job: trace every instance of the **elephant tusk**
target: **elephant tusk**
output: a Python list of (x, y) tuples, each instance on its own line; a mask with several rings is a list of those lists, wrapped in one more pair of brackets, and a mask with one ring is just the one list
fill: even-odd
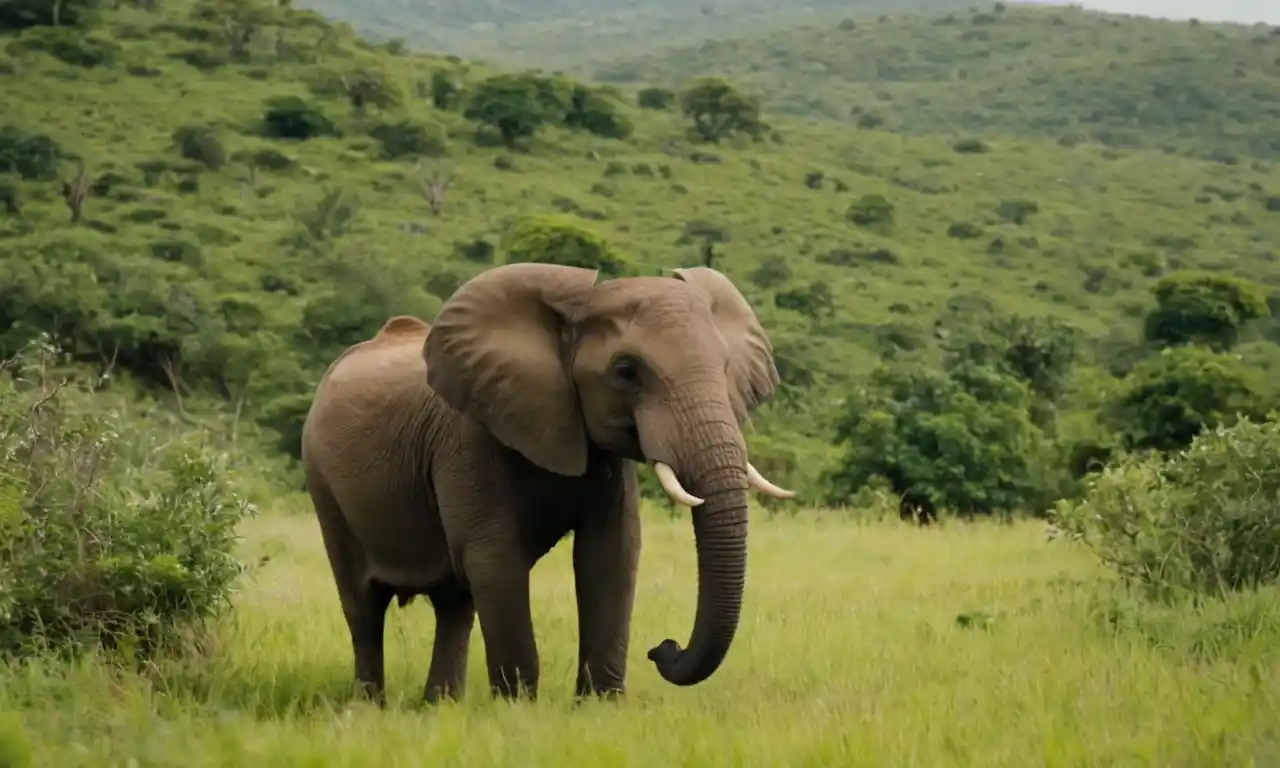
[(748, 479), (749, 484), (754, 488), (770, 496), (780, 499), (792, 499), (796, 494), (792, 491), (784, 489), (767, 480), (749, 461), (747, 465)]
[(692, 508), (703, 504), (704, 500), (694, 496), (684, 489), (677, 478), (673, 469), (669, 465), (656, 460), (653, 464), (654, 470), (663, 489), (673, 502), (687, 506)]

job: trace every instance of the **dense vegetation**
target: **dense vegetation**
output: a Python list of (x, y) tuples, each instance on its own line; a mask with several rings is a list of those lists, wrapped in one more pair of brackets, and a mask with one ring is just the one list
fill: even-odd
[[(367, 41), (313, 13), (251, 0), (121, 4), (0, 3), (0, 361), (0, 765), (241, 764), (247, 760), (412, 764), (437, 756), (464, 763), (603, 764), (754, 760), (906, 763), (1128, 760), (1154, 764), (1263, 762), (1275, 749), (1280, 536), (1277, 532), (1280, 178), (1270, 161), (1218, 143), (1213, 157), (984, 133), (909, 138), (868, 127), (856, 132), (780, 117), (739, 82), (707, 77), (619, 89), (537, 72), (501, 71)], [(494, 264), (523, 260), (569, 262), (624, 276), (701, 263), (723, 269), (753, 302), (773, 340), (783, 385), (748, 437), (754, 463), (821, 509), (753, 521), (751, 597), (732, 659), (713, 683), (690, 690), (660, 686), (640, 638), (693, 609), (687, 524), (646, 511), (646, 555), (630, 664), (640, 708), (499, 708), (478, 702), (424, 721), (420, 713), (334, 713), (349, 680), (349, 645), (315, 526), (307, 523), (292, 461), (313, 385), (332, 357), (400, 312), (430, 317), (463, 280)], [(548, 673), (567, 677), (576, 626), (563, 546), (551, 558), (555, 588), (534, 584)], [(390, 622), (392, 690), (417, 688), (431, 638), (424, 610)], [(885, 526), (882, 517), (1014, 516), (1047, 515), (1067, 540), (1051, 544), (1030, 524), (948, 526), (935, 538)], [(1218, 113), (1182, 106), (1188, 143), (1213, 138)], [(91, 653), (68, 666), (46, 651)], [(483, 653), (472, 653), (473, 681), (483, 680)], [(257, 521), (251, 499), (272, 507)]]
[[(708, 38), (722, 38), (762, 31), (781, 24), (793, 24), (848, 13), (848, 3), (841, 0), (813, 0), (800, 7), (781, 0), (709, 0), (705, 3), (668, 0), (640, 4), (623, 0), (584, 3), (579, 0), (492, 0), (485, 2), (450, 0), (416, 3), (405, 0), (379, 0), (367, 3), (348, 0), (307, 0), (299, 5), (352, 25), (357, 31), (379, 40), (402, 40), (412, 47), (474, 58), (488, 58), (508, 66), (532, 66), (569, 69), (606, 56), (647, 53), (660, 46), (695, 43)], [(957, 9), (971, 4), (971, 0), (860, 0), (855, 9), (859, 15), (934, 9)]]
[(624, 60), (598, 58), (592, 74), (609, 82), (645, 82), (675, 86), (694, 75), (719, 74), (758, 94), (770, 112), (817, 117), (863, 128), (922, 135), (1041, 136), (1065, 143), (1096, 142), (1115, 147), (1143, 147), (1196, 154), (1229, 163), (1248, 162), (1248, 157), (1280, 158), (1280, 140), (1274, 127), (1280, 120), (1280, 27), (1189, 22), (1113, 16), (1069, 7), (1042, 8), (994, 3), (959, 11), (879, 18), (824, 19), (802, 26), (663, 50)]
[[(244, 2), (84, 13), (84, 28), (31, 26), (9, 33), (4, 68), (11, 109), (0, 134), (6, 215), (0, 221), (1, 346), (13, 352), (35, 332), (50, 331), (81, 363), (113, 363), (181, 404), (208, 395), (279, 435), (278, 447), (293, 454), (313, 382), (339, 349), (374, 332), (391, 313), (430, 316), (460, 282), (488, 265), (514, 259), (583, 260), (619, 275), (705, 262), (727, 271), (759, 309), (774, 339), (784, 392), (759, 417), (752, 450), (780, 481), (805, 488), (808, 500), (851, 503), (864, 475), (963, 509), (1046, 508), (1082, 475), (1078, 453), (1110, 457), (1112, 449), (1146, 445), (1163, 429), (1183, 444), (1204, 424), (1232, 421), (1242, 397), (1256, 415), (1269, 409), (1270, 384), (1261, 380), (1276, 352), (1265, 284), (1280, 280), (1274, 247), (1280, 227), (1277, 173), (1261, 161), (1230, 164), (1088, 145), (989, 139), (910, 139), (871, 130), (848, 134), (774, 119), (751, 94), (716, 78), (691, 82), (678, 93), (650, 87), (630, 93), (535, 73), (493, 72), (443, 58), (374, 46), (311, 13)], [(843, 445), (867, 426), (841, 414), (890, 411), (916, 385), (1026, 414), (1020, 440), (1046, 448), (1009, 466), (1020, 478), (962, 492), (938, 478), (856, 459)], [(1160, 382), (1134, 395), (1144, 376), (1188, 376), (1217, 375), (1212, 401), (1186, 407), (1186, 424), (1145, 423)], [(1164, 362), (1150, 351), (1188, 341), (1211, 357)], [(1000, 362), (1040, 346), (1072, 350), (1047, 362)], [(924, 453), (921, 462), (986, 462), (986, 457)], [(989, 410), (980, 410), (966, 428), (980, 432)], [(1223, 355), (1233, 345), (1248, 361)]]

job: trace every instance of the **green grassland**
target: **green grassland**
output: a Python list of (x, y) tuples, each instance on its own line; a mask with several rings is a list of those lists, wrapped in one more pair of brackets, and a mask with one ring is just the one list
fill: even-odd
[[(395, 55), (304, 13), (296, 16), (236, 64), (207, 23), (127, 8), (107, 14), (90, 37), (119, 48), (103, 66), (77, 67), (11, 39), (5, 78), (8, 123), (49, 136), (83, 163), (92, 180), (82, 222), (73, 226), (57, 180), (21, 181), (22, 213), (1, 218), (0, 257), (13, 337), (51, 323), (78, 338), (81, 347), (167, 388), (210, 389), (256, 416), (284, 413), (285, 430), (296, 426), (316, 377), (341, 346), (367, 336), (393, 313), (430, 317), (459, 281), (487, 266), (465, 255), (478, 240), (499, 248), (511, 224), (526, 214), (564, 214), (599, 233), (644, 272), (698, 263), (703, 240), (715, 240), (716, 262), (752, 300), (774, 340), (792, 408), (761, 413), (759, 431), (813, 452), (812, 470), (826, 460), (826, 427), (838, 399), (890, 346), (929, 346), (937, 326), (960, 324), (985, 310), (1059, 317), (1097, 338), (1135, 339), (1153, 280), (1173, 270), (1200, 267), (1276, 284), (1280, 173), (1265, 161), (1215, 162), (1155, 152), (1001, 137), (965, 147), (948, 138), (912, 137), (769, 116), (773, 140), (730, 139), (717, 146), (690, 141), (687, 121), (675, 112), (620, 106), (636, 128), (626, 141), (545, 126), (527, 149), (512, 152), (475, 139), (475, 126), (455, 110), (437, 110), (419, 88), (438, 69), (475, 84), (487, 71), (431, 55)], [(261, 135), (267, 100), (288, 94), (317, 102), (341, 135), (279, 142)], [(314, 96), (311, 83), (358, 67), (380, 71), (401, 96), (399, 106), (356, 112), (343, 96)], [(425, 156), (388, 160), (371, 133), (405, 119), (440, 133)], [(211, 131), (221, 149), (214, 163), (185, 159), (173, 137), (185, 126)], [(880, 195), (893, 207), (891, 219), (872, 226), (852, 224), (847, 211), (860, 199)], [(829, 288), (831, 302), (808, 313), (787, 308), (779, 293), (812, 292), (815, 283)], [(422, 188), (433, 172), (453, 176), (439, 214), (433, 216)], [(64, 159), (60, 178), (74, 180), (75, 165)]]
[(643, 655), (658, 639), (681, 631), (694, 608), (694, 557), (687, 522), (650, 516), (647, 522), (629, 665), (630, 691), (625, 702), (574, 704), (572, 692), (576, 624), (569, 546), (558, 546), (533, 573), (533, 607), (543, 671), (540, 700), (515, 706), (491, 700), (484, 689), (483, 644), (475, 633), (467, 697), (459, 704), (423, 712), (417, 704), (431, 649), (432, 613), (419, 602), (388, 614), (387, 650), (389, 705), (384, 713), (349, 698), (350, 650), (318, 533), (310, 518), (277, 511), (247, 525), (246, 556), (258, 564), (204, 661), (159, 663), (141, 678), (114, 673), (95, 663), (34, 665), (0, 684), (0, 758), (26, 751), (33, 766), (170, 765), (413, 766), (694, 765), (905, 766), (1268, 765), (1280, 755), (1274, 644), (1280, 622), (1274, 590), (1206, 608), (1157, 611), (1113, 597), (1094, 559), (1062, 540), (1046, 542), (1037, 524), (958, 526), (932, 532), (816, 514), (753, 521), (748, 589), (739, 636), (721, 672), (702, 686), (680, 690), (662, 682)]
[[(800, 458), (771, 477), (807, 495), (832, 458), (832, 420), (878, 362), (973, 324), (987, 312), (1056, 317), (1086, 332), (1103, 367), (1137, 343), (1156, 279), (1187, 268), (1251, 278), (1275, 296), (1280, 281), (1280, 174), (1265, 157), (1227, 159), (1008, 135), (908, 136), (765, 112), (770, 130), (713, 144), (695, 141), (677, 110), (640, 109), (630, 85), (608, 96), (635, 129), (622, 140), (545, 124), (529, 144), (511, 150), (478, 133), (461, 109), (434, 107), (431, 76), (441, 71), (473, 92), (494, 69), (368, 42), (315, 15), (243, 3), (171, 4), (154, 12), (130, 5), (103, 11), (89, 31), (37, 29), (0, 35), (0, 168), (28, 171), (0, 173), (0, 345), (6, 357), (38, 330), (56, 335), (80, 363), (114, 371), (106, 392), (83, 393), (41, 413), (53, 368), (20, 394), (3, 378), (2, 448), (41, 447), (0, 472), (0, 555), (27, 534), (16, 524), (31, 507), (78, 536), (77, 509), (95, 513), (89, 534), (120, 548), (108, 563), (146, 586), (167, 585), (166, 547), (216, 539), (231, 510), (222, 481), (255, 498), (263, 513), (240, 526), (249, 575), (196, 653), (157, 656), (135, 673), (91, 657), (72, 663), (48, 657), (0, 666), (0, 766), (157, 765), (665, 765), (1268, 765), (1280, 757), (1276, 587), (1194, 605), (1154, 605), (1123, 592), (1095, 554), (1066, 537), (1047, 542), (1042, 522), (953, 522), (922, 531), (896, 522), (896, 500), (870, 493), (862, 510), (753, 508), (747, 598), (735, 647), (716, 677), (690, 690), (663, 684), (644, 655), (652, 643), (685, 630), (696, 599), (689, 522), (648, 503), (626, 700), (575, 704), (570, 694), (576, 621), (568, 547), (563, 543), (533, 572), (534, 610), (544, 676), (537, 703), (492, 702), (484, 690), (483, 645), (475, 632), (467, 701), (424, 712), (417, 707), (432, 638), (431, 611), (419, 602), (389, 614), (387, 711), (352, 701), (350, 648), (318, 531), (277, 446), (255, 444), (294, 432), (316, 380), (334, 354), (400, 312), (430, 318), (461, 280), (504, 260), (512, 225), (530, 215), (559, 215), (597, 233), (642, 274), (701, 262), (704, 247), (751, 300), (773, 340), (784, 384), (777, 402), (761, 410), (750, 439), (793, 450)], [(1234, 499), (1203, 471), (1195, 495), (1128, 494), (1181, 524), (1215, 492), (1263, 530), (1266, 505)], [(1248, 436), (1222, 439), (1202, 463), (1239, 486), (1276, 444)], [(293, 96), (333, 126), (307, 141), (271, 138), (263, 117), (275, 98)], [(22, 598), (32, 602), (80, 562), (70, 548), (22, 558), (37, 574)], [(1264, 372), (1280, 354), (1269, 317), (1233, 350)], [(186, 573), (188, 593), (210, 606), (227, 582)], [(230, 466), (201, 453), (171, 455), (185, 440), (234, 450)], [(1083, 372), (1075, 415), (1114, 379)], [(356, 110), (340, 84), (378, 80), (375, 97)], [(398, 134), (418, 137), (407, 155), (388, 156)], [(430, 182), (452, 179), (433, 214)], [(1233, 520), (1178, 529), (1223, 532)], [(117, 456), (105, 472), (94, 463), (104, 450)]]
[(822, 18), (802, 27), (778, 28), (759, 35), (713, 40), (611, 61), (600, 55), (590, 73), (605, 81), (677, 84), (692, 75), (720, 74), (761, 96), (768, 110), (911, 134), (1037, 136), (1067, 142), (1089, 140), (1114, 146), (1159, 148), (1234, 161), (1249, 156), (1280, 158), (1280, 143), (1274, 127), (1280, 119), (1280, 31), (1267, 25), (1207, 24), (1108, 15), (1074, 8), (989, 5), (960, 11), (916, 14), (850, 21)]
[[(569, 70), (604, 56), (645, 54), (658, 47), (731, 37), (824, 18), (838, 20), (851, 12), (848, 4), (837, 0), (817, 0), (801, 5), (770, 0), (723, 0), (703, 3), (666, 0), (641, 4), (619, 0), (585, 4), (571, 0), (548, 0), (544, 2), (468, 2), (464, 0), (434, 0), (425, 4), (396, 0), (361, 3), (344, 0), (308, 0), (298, 5), (351, 24), (359, 32), (380, 40), (400, 39), (417, 48), (494, 61), (506, 66), (534, 66)], [(862, 0), (853, 11), (858, 16), (919, 10), (946, 10), (969, 6), (969, 0)]]

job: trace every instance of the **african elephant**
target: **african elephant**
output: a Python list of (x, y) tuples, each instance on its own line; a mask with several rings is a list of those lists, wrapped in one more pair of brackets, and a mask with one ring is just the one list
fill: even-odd
[(373, 338), (348, 347), (329, 367), (318, 386), (303, 429), (302, 455), (306, 478), (353, 645), (356, 682), (366, 694), (384, 703), (383, 631), (387, 606), (426, 594), (436, 615), (436, 635), (424, 693), (426, 701), (462, 696), (471, 629), (478, 612), (493, 694), (536, 696), (540, 668), (530, 610), (529, 571), (541, 557), (571, 530), (579, 628), (577, 695), (624, 693), (630, 624), (641, 544), (635, 462), (650, 462), (669, 498), (692, 509), (698, 565), (698, 607), (687, 650), (668, 638), (648, 653), (663, 678), (677, 685), (695, 685), (713, 674), (727, 654), (737, 628), (745, 579), (748, 491), (751, 487), (783, 499), (794, 495), (765, 480), (747, 460), (742, 424), (779, 384), (770, 342), (746, 300), (722, 273), (709, 268), (677, 269), (673, 277), (629, 277), (597, 282), (596, 270), (526, 262), (489, 269), (462, 285), (442, 306), (433, 325), (409, 316), (392, 317)]

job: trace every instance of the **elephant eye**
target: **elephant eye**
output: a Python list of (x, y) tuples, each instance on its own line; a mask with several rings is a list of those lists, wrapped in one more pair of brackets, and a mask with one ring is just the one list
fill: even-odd
[(640, 382), (640, 370), (638, 362), (633, 358), (626, 356), (621, 356), (615, 360), (612, 366), (612, 372), (615, 378), (628, 385), (634, 386)]

